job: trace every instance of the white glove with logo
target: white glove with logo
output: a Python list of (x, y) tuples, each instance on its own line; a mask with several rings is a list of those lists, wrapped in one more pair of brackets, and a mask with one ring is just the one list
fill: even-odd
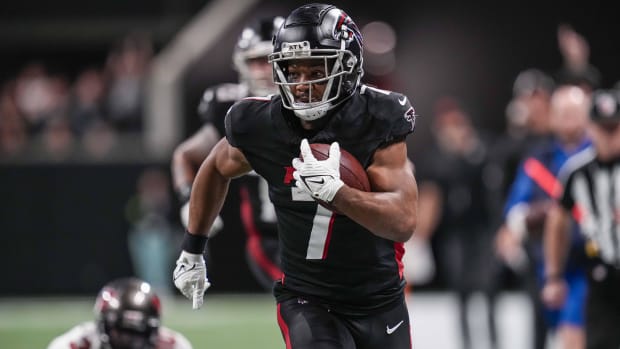
[(207, 278), (206, 269), (206, 265), (202, 254), (192, 254), (182, 250), (180, 257), (176, 262), (176, 266), (173, 275), (173, 280), (176, 287), (180, 290), (182, 294), (193, 302), (193, 309), (197, 309), (201, 307), (203, 303), (203, 297), (205, 292), (211, 285)]
[(317, 160), (313, 154), (307, 139), (303, 139), (300, 146), (301, 154), (303, 161), (298, 158), (293, 159), (292, 163), (295, 170), (293, 174), (297, 187), (309, 193), (314, 199), (326, 202), (331, 203), (338, 191), (344, 184), (340, 177), (339, 166), (340, 168), (340, 150), (339, 145), (336, 141), (330, 145), (329, 156), (326, 160)]

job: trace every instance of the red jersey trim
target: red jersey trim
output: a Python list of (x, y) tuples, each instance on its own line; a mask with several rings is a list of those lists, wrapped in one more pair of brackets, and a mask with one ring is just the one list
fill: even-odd
[(405, 252), (404, 245), (404, 244), (399, 242), (395, 242), (394, 245), (394, 252), (396, 263), (397, 261), (399, 276), (401, 280), (403, 277), (404, 266), (402, 260)]
[(323, 260), (327, 258), (328, 251), (332, 235), (334, 222), (337, 215), (336, 213), (332, 213), (330, 220), (326, 239), (323, 251), (322, 258)]
[(241, 198), (240, 209), (242, 222), (247, 236), (246, 247), (252, 257), (260, 268), (274, 281), (282, 278), (282, 272), (279, 267), (270, 260), (263, 249), (260, 241), (261, 235), (254, 222), (254, 216), (249, 195), (249, 190), (245, 187), (240, 188), (240, 200)]

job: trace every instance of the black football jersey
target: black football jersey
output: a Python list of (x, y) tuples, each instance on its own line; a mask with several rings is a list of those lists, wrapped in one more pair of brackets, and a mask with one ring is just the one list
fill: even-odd
[[(261, 237), (277, 238), (277, 230), (275, 224), (276, 219), (272, 204), (269, 200), (266, 182), (254, 173), (235, 179), (236, 184), (230, 187), (239, 190), (247, 190), (248, 194), (247, 201), (251, 206), (252, 210), (251, 215), (254, 224), (251, 230), (248, 234), (257, 234)], [(198, 113), (204, 124), (211, 123), (217, 130), (222, 138), (225, 134), (225, 129), (224, 122), (225, 116), (231, 106), (237, 101), (241, 100), (249, 95), (249, 91), (246, 85), (233, 83), (224, 83), (209, 88), (205, 90), (198, 108)], [(231, 200), (234, 202), (241, 201), (241, 206), (246, 202), (243, 197), (239, 197), (238, 200)]]
[(414, 130), (416, 113), (405, 95), (361, 85), (360, 90), (330, 116), (325, 126), (312, 134), (305, 132), (292, 112), (283, 108), (280, 96), (265, 98), (249, 97), (233, 105), (226, 118), (226, 137), (231, 145), (241, 150), (255, 171), (269, 182), (269, 196), (275, 207), (281, 247), (281, 264), (284, 275), (282, 284), (276, 286), (276, 296), (280, 299), (287, 296), (287, 290), (309, 297), (314, 297), (343, 312), (366, 313), (402, 300), (403, 279), (401, 258), (404, 252), (403, 245), (377, 236), (344, 215), (337, 215), (317, 203), (306, 193), (297, 189), (293, 177), (292, 159), (299, 156), (301, 140), (306, 137), (310, 143), (331, 143), (337, 140), (341, 147), (355, 156), (365, 168), (369, 166), (377, 149), (390, 143), (402, 140)]

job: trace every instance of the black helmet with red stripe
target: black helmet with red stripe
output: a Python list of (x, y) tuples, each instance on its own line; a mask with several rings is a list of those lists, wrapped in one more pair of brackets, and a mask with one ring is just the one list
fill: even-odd
[[(274, 81), (278, 85), (282, 98), (284, 107), (293, 110), (298, 117), (308, 122), (319, 118), (351, 96), (360, 84), (360, 80), (363, 74), (363, 43), (362, 36), (357, 26), (349, 16), (342, 10), (332, 5), (315, 3), (302, 6), (292, 11), (274, 37), (273, 53), (268, 57), (274, 68)], [(326, 76), (320, 79), (301, 82), (290, 82), (287, 69), (292, 60), (320, 59), (325, 68)], [(300, 84), (307, 84), (311, 89), (313, 84), (326, 84), (326, 88), (321, 100), (306, 103), (296, 102), (291, 91), (294, 86)]]

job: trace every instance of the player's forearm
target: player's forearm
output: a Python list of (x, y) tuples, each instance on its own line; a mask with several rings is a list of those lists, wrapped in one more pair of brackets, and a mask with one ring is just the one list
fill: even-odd
[(175, 191), (182, 196), (188, 195), (190, 193), (183, 193), (190, 189), (196, 174), (195, 168), (189, 160), (186, 153), (180, 148), (177, 148), (173, 154), (172, 161), (172, 167), (171, 169)]
[(404, 242), (408, 240), (415, 231), (417, 223), (417, 195), (414, 200), (407, 196), (397, 192), (364, 192), (345, 186), (343, 186), (336, 195), (332, 204), (336, 208), (341, 212), (376, 235), (387, 239), (399, 242)]
[(194, 234), (207, 236), (210, 229), (221, 209), (226, 196), (230, 179), (222, 175), (217, 169), (215, 165), (215, 158), (210, 156), (205, 161), (199, 170), (192, 186), (192, 193), (190, 201), (190, 214), (188, 230)]
[(172, 168), (173, 182), (176, 190), (180, 193), (184, 190), (191, 187), (198, 169), (220, 138), (219, 134), (213, 125), (207, 124), (189, 138), (177, 146), (173, 154), (172, 161)]
[(544, 247), (545, 277), (558, 277), (563, 274), (565, 259), (568, 248), (568, 239), (569, 217), (567, 213), (558, 205), (553, 206), (548, 215), (544, 233)]

